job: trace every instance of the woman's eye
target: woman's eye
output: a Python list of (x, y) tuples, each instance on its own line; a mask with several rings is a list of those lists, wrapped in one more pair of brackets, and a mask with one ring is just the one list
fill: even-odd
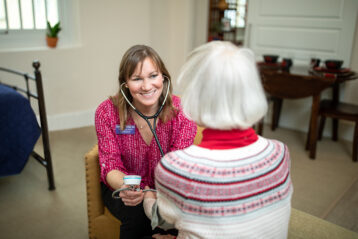
[(159, 75), (158, 74), (155, 74), (151, 75), (151, 78), (155, 78)]
[(140, 78), (133, 78), (134, 81), (138, 81), (142, 79)]

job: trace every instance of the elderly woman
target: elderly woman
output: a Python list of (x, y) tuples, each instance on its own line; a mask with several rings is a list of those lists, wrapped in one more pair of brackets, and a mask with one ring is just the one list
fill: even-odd
[(290, 158), (287, 146), (281, 142), (258, 136), (251, 127), (265, 115), (267, 110), (267, 103), (257, 70), (254, 55), (249, 49), (240, 49), (231, 43), (215, 41), (201, 46), (192, 52), (183, 67), (178, 79), (183, 93), (182, 98), (183, 111), (199, 125), (205, 127), (201, 144), (168, 153), (162, 158), (155, 171), (157, 194), (150, 192), (146, 193), (144, 203), (146, 213), (152, 220), (152, 226), (173, 224), (179, 231), (178, 238), (286, 238), (288, 229), (291, 205), (292, 186), (290, 176)]

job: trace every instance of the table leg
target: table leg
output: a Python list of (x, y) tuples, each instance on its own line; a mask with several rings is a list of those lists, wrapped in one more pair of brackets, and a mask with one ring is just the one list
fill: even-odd
[(353, 146), (353, 161), (356, 162), (358, 161), (358, 148), (357, 150), (358, 146), (358, 122), (355, 122), (355, 129), (354, 133)]
[(280, 115), (281, 109), (282, 107), (283, 99), (279, 98), (273, 97), (273, 109), (272, 120), (271, 129), (274, 130), (278, 127)]
[(323, 136), (323, 132), (326, 118), (325, 116), (321, 115), (320, 118), (321, 116), (319, 126), (318, 140), (321, 140)]
[(312, 117), (312, 112), (311, 112), (309, 125), (308, 130), (306, 142), (306, 146), (305, 149), (308, 150), (310, 149), (310, 139), (311, 133)]
[[(338, 104), (339, 102), (339, 83), (337, 82), (335, 82), (332, 87), (332, 98), (333, 104)], [(338, 128), (339, 120), (337, 119), (333, 119), (332, 124), (332, 139), (333, 141), (337, 141), (338, 139)]]
[(316, 153), (317, 136), (318, 132), (317, 126), (318, 124), (318, 118), (320, 99), (320, 95), (315, 95), (317, 96), (313, 96), (313, 99), (311, 113), (310, 128), (309, 149), (310, 151), (309, 156), (311, 159), (315, 159)]
[(332, 139), (333, 141), (337, 141), (338, 139), (338, 123), (339, 123), (338, 119), (332, 119)]
[(263, 135), (264, 120), (264, 118), (262, 118), (256, 125), (255, 127), (257, 127), (257, 134), (261, 136)]

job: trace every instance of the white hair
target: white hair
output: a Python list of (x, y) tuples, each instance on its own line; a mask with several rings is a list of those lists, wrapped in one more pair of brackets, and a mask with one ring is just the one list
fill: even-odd
[(251, 127), (263, 117), (267, 111), (267, 101), (261, 83), (257, 68), (254, 54), (250, 49), (244, 48), (239, 48), (230, 42), (214, 41), (198, 47), (191, 52), (186, 62), (183, 66), (177, 80), (178, 84), (182, 91), (182, 104), (184, 113), (199, 125), (215, 129), (227, 130), (232, 129), (245, 129)]

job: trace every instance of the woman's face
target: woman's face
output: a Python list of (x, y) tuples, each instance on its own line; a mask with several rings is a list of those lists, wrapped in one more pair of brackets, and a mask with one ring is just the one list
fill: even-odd
[(133, 103), (135, 107), (139, 109), (143, 112), (155, 113), (157, 109), (160, 95), (161, 96), (163, 88), (163, 78), (162, 74), (153, 62), (148, 56), (142, 63), (138, 63), (134, 72), (127, 80), (127, 85), (131, 94), (133, 98)]

